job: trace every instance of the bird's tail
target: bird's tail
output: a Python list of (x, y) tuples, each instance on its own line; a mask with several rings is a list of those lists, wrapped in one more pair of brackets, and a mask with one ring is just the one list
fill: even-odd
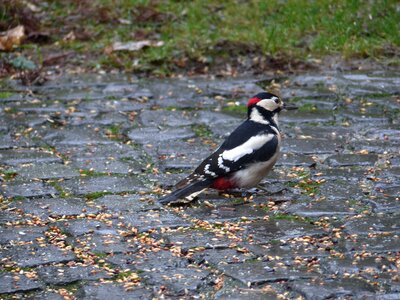
[(213, 181), (213, 179), (205, 179), (201, 180), (197, 180), (199, 181), (193, 180), (194, 181), (187, 180), (186, 184), (181, 184), (184, 182), (183, 181), (177, 184), (178, 188), (169, 194), (157, 200), (162, 204), (167, 204), (171, 202), (173, 202), (179, 199), (183, 199), (185, 198), (189, 200), (190, 201), (196, 196), (211, 185)]

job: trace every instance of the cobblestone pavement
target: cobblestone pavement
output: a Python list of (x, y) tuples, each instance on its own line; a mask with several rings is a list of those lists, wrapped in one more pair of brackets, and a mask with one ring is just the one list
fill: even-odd
[[(400, 140), (400, 79), (393, 74), (377, 73), (351, 73), (313, 74), (272, 79), (213, 79), (138, 80), (120, 75), (91, 75), (56, 78), (39, 87), (26, 88), (12, 81), (3, 82), (0, 94), (0, 167), (1, 176), (0, 245), (0, 299), (150, 299), (154, 298), (265, 299), (400, 299), (400, 244), (399, 240)], [(282, 113), (281, 124), (285, 136), (283, 154), (272, 174), (262, 183), (266, 190), (227, 195), (210, 191), (188, 206), (160, 207), (155, 200), (201, 161), (245, 116), (244, 104), (249, 97), (271, 84), (280, 89), (283, 97), (297, 103), (299, 111)]]

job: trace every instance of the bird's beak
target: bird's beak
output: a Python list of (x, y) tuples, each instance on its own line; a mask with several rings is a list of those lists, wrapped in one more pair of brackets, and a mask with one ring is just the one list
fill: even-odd
[(283, 108), (285, 110), (295, 110), (299, 108), (295, 105), (291, 103), (287, 104), (288, 103), (284, 103)]

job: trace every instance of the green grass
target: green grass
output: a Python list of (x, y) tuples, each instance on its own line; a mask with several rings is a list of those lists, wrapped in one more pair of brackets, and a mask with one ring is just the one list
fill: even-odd
[(197, 124), (192, 126), (192, 129), (197, 137), (200, 137), (207, 138), (212, 136), (212, 132), (207, 125)]
[(48, 181), (49, 185), (53, 187), (54, 187), (54, 189), (58, 192), (60, 197), (63, 198), (67, 198), (69, 195), (69, 193), (63, 189), (61, 185), (57, 184), (59, 183), (55, 181), (50, 181), (52, 180)]
[(307, 103), (305, 104), (304, 104), (298, 108), (298, 111), (301, 112), (313, 112), (317, 111), (317, 107), (313, 104)]
[(0, 171), (0, 176), (6, 181), (14, 179), (18, 174), (15, 170), (9, 169), (11, 170), (6, 170), (3, 172), (1, 173)]
[[(54, 36), (60, 48), (73, 50), (79, 53), (89, 53), (94, 55), (94, 59), (88, 59), (85, 63), (93, 67), (99, 65), (103, 67), (120, 68), (127, 70), (150, 70), (154, 73), (167, 74), (179, 65), (178, 61), (184, 58), (190, 61), (211, 64), (218, 58), (228, 59), (242, 55), (274, 56), (305, 59), (309, 57), (319, 57), (324, 55), (339, 54), (345, 57), (359, 57), (388, 58), (393, 57), (393, 52), (398, 54), (400, 43), (400, 16), (396, 0), (380, 0), (374, 1), (348, 0), (344, 1), (330, 0), (313, 1), (301, 0), (225, 1), (197, 0), (193, 1), (107, 0), (89, 1), (83, 8), (77, 1), (38, 1), (44, 18), (40, 20), (42, 27), (56, 30)], [(125, 42), (134, 40), (134, 33), (142, 34), (136, 39), (152, 39), (164, 41), (163, 47), (151, 47), (135, 52), (115, 52), (105, 55), (104, 48), (115, 41)], [(87, 33), (88, 38), (69, 41), (63, 40), (67, 29), (80, 28)], [(0, 24), (16, 23), (16, 17), (6, 13), (11, 10), (6, 5), (0, 14)], [(140, 10), (152, 9), (156, 17), (142, 20), (135, 19), (135, 10), (139, 11), (138, 16), (143, 16)], [(73, 25), (70, 20), (70, 15), (74, 16)], [(57, 33), (58, 27), (66, 30)], [(120, 22), (121, 18), (127, 22)]]
[(223, 112), (231, 113), (235, 115), (239, 115), (242, 116), (247, 114), (247, 106), (245, 105), (226, 105), (228, 106), (223, 106), (222, 109)]
[(13, 95), (13, 93), (4, 91), (0, 91), (0, 99), (8, 98)]
[(106, 195), (109, 195), (113, 193), (109, 192), (104, 192), (98, 191), (100, 192), (93, 192), (85, 195), (85, 196), (88, 201), (91, 201), (97, 199)]

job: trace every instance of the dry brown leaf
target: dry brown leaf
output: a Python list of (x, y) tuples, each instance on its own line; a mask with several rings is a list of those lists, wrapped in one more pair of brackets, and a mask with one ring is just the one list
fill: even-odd
[(120, 42), (115, 42), (111, 45), (106, 47), (105, 49), (105, 53), (109, 54), (116, 51), (137, 51), (142, 49), (146, 47), (160, 47), (164, 45), (164, 42), (160, 41), (143, 40), (141, 41), (133, 41), (124, 43)]
[(25, 29), (23, 25), (20, 25), (16, 27), (4, 32), (0, 33), (0, 50), (5, 51), (10, 51), (16, 46), (20, 45), (26, 37), (25, 33)]

